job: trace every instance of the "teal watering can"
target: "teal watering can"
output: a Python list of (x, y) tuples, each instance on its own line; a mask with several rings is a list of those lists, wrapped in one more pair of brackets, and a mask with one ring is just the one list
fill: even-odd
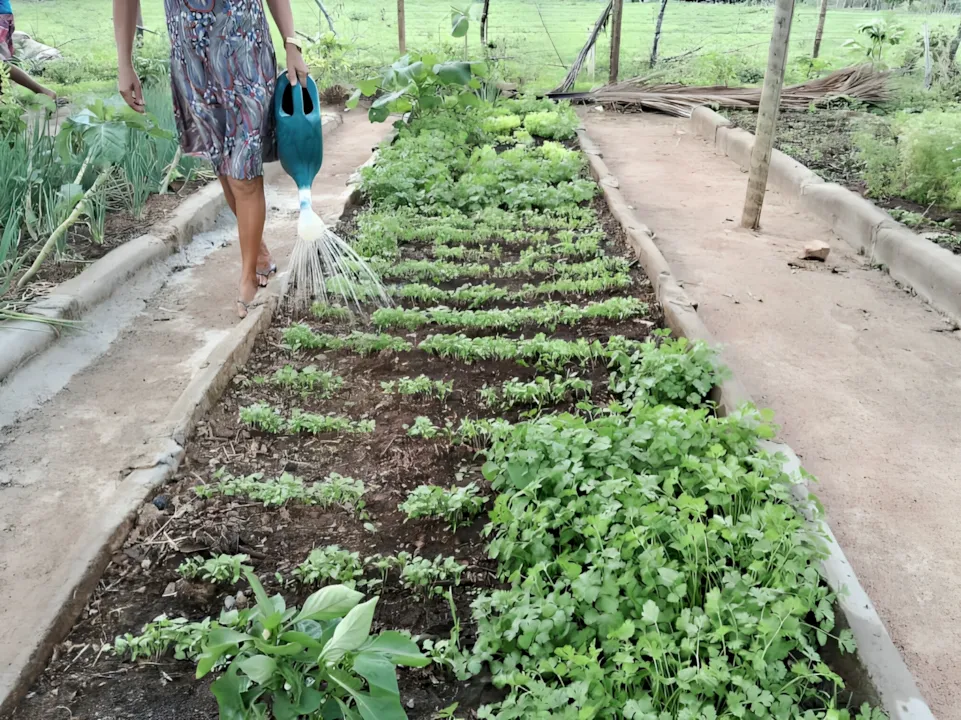
[(310, 202), (310, 188), (322, 165), (323, 153), (322, 120), (317, 86), (311, 77), (307, 77), (306, 86), (291, 85), (285, 72), (277, 80), (274, 95), (274, 110), (279, 158), (282, 166), (299, 187), (301, 205)]

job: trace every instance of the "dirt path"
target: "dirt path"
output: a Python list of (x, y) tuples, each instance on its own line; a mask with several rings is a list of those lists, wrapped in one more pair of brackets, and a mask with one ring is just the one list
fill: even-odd
[[(163, 418), (216, 342), (237, 322), (234, 304), (239, 257), (234, 220), (227, 213), (212, 233), (207, 233), (166, 264), (145, 271), (112, 300), (85, 319), (85, 331), (65, 341), (0, 385), (0, 689), (9, 688), (10, 670), (19, 654), (31, 652), (45, 600), (53, 589), (63, 585), (88, 530), (103, 516), (102, 507), (119, 487), (120, 471), (150, 436), (150, 425)], [(363, 113), (344, 116), (345, 123), (329, 135), (322, 172), (313, 188), (315, 205), (322, 213), (332, 211), (346, 189), (347, 180), (391, 127), (370, 125)], [(277, 167), (268, 172), (268, 224), (266, 236), (282, 269), (295, 240), (296, 189)]]
[[(687, 130), (686, 121), (651, 115), (590, 114), (585, 115), (588, 128), (641, 220), (655, 232), (657, 243), (713, 333), (725, 345), (729, 364), (759, 404), (775, 409), (782, 435), (821, 483), (816, 490), (826, 507), (830, 524), (937, 716), (943, 720), (961, 719), (961, 602), (961, 526), (957, 521), (961, 489), (961, 333), (952, 331), (936, 313), (898, 288), (888, 276), (866, 266), (822, 224), (795, 211), (785, 199), (769, 191), (762, 218), (764, 231), (758, 235), (738, 228), (747, 178), (732, 161), (719, 155)], [(791, 267), (804, 242), (813, 239), (829, 240), (833, 248), (828, 263)]]

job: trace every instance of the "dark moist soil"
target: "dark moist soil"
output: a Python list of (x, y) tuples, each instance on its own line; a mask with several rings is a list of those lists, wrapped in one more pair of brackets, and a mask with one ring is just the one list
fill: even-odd
[(68, 233), (67, 247), (63, 257), (58, 260), (47, 259), (35, 277), (22, 289), (16, 289), (16, 278), (7, 293), (0, 296), (0, 300), (28, 301), (46, 294), (56, 285), (77, 275), (93, 262), (124, 243), (149, 231), (151, 226), (162, 221), (173, 210), (181, 204), (185, 198), (205, 185), (205, 181), (192, 181), (188, 183), (176, 182), (171, 184), (171, 192), (164, 195), (152, 195), (147, 199), (140, 217), (135, 217), (127, 212), (110, 212), (105, 219), (103, 242), (94, 242), (86, 225), (78, 224)]
[[(186, 556), (245, 552), (269, 592), (283, 592), (289, 604), (302, 602), (315, 588), (277, 582), (275, 572), (286, 577), (316, 547), (335, 544), (364, 556), (407, 552), (432, 558), (440, 554), (455, 556), (467, 568), (454, 594), (463, 647), (472, 647), (476, 633), (469, 606), (479, 592), (497, 587), (494, 563), (487, 558), (482, 530), (486, 515), (452, 533), (441, 520), (406, 520), (397, 507), (419, 484), (464, 485), (474, 481), (489, 495), (475, 451), (443, 441), (408, 438), (404, 427), (423, 414), (436, 423), (500, 415), (479, 403), (478, 388), (515, 377), (530, 379), (537, 372), (508, 361), (463, 364), (417, 351), (361, 357), (343, 352), (290, 354), (281, 348), (281, 332), (293, 319), (280, 316), (258, 341), (249, 362), (190, 438), (182, 468), (157, 499), (162, 510), (148, 502), (141, 511), (139, 523), (106, 570), (92, 601), (14, 716), (19, 720), (81, 719), (122, 720), (217, 718), (217, 707), (206, 682), (194, 680), (194, 664), (167, 656), (134, 662), (119, 659), (102, 647), (121, 633), (139, 634), (143, 624), (162, 614), (196, 620), (216, 615), (239, 590), (241, 604), (251, 595), (245, 581), (232, 588), (180, 580), (175, 570)], [(281, 508), (268, 508), (244, 498), (198, 498), (191, 488), (208, 481), (219, 466), (234, 475), (262, 472), (268, 478), (287, 472), (315, 482), (334, 472), (364, 480), (367, 520), (343, 509), (322, 509), (291, 503)], [(403, 701), (410, 719), (424, 720), (456, 701), (460, 717), (472, 717), (478, 705), (497, 700), (497, 693), (483, 675), (462, 684), (435, 665), (424, 669), (399, 671)], [(270, 402), (287, 415), (294, 409), (375, 419), (376, 431), (367, 435), (271, 435), (245, 427), (238, 420), (239, 409), (257, 401)], [(453, 622), (446, 598), (408, 591), (392, 575), (380, 592), (374, 631), (397, 627), (425, 637), (448, 638)], [(663, 322), (648, 279), (635, 267), (633, 294), (651, 305), (647, 317), (624, 322), (593, 321), (547, 334), (560, 338), (605, 338), (616, 333), (641, 340)], [(288, 364), (332, 369), (346, 380), (342, 389), (327, 400), (304, 396), (253, 381)], [(420, 374), (453, 382), (454, 392), (445, 402), (383, 394), (380, 382)], [(602, 203), (597, 203), (611, 254), (629, 256), (621, 230)], [(569, 369), (593, 381), (595, 402), (605, 398), (607, 373), (603, 366)], [(343, 332), (350, 329), (345, 323), (306, 320), (316, 331)], [(453, 332), (457, 329), (427, 328), (405, 335), (414, 344), (431, 332)], [(506, 245), (502, 263), (516, 257), (519, 247)], [(517, 421), (524, 409), (514, 409), (501, 416)], [(584, 302), (604, 297), (566, 297), (566, 302)], [(507, 286), (516, 281), (486, 278), (479, 280)], [(407, 246), (404, 257), (416, 256), (423, 248)], [(541, 329), (533, 327), (510, 336), (531, 336)]]
[[(894, 211), (895, 217), (926, 238), (957, 254), (961, 254), (961, 237), (954, 229), (961, 229), (961, 212), (933, 205), (925, 206), (897, 196), (879, 197), (870, 196), (862, 175), (864, 167), (859, 158), (853, 138), (855, 133), (886, 123), (885, 118), (869, 113), (845, 109), (823, 108), (813, 112), (792, 110), (783, 110), (779, 113), (775, 146), (783, 152), (805, 165), (827, 181), (838, 183), (858, 193), (883, 208)], [(753, 133), (756, 125), (756, 113), (749, 111), (731, 111), (724, 112), (734, 125)], [(918, 214), (922, 218), (898, 218), (898, 210)], [(950, 230), (945, 226), (950, 219)]]

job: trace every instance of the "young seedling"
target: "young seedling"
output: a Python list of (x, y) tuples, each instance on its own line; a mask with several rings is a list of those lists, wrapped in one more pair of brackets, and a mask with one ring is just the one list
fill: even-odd
[(249, 555), (243, 554), (230, 555), (224, 554), (219, 554), (206, 559), (196, 556), (187, 559), (177, 569), (178, 573), (187, 580), (198, 579), (215, 584), (236, 584), (245, 571), (251, 567), (245, 564), (249, 559)]
[(475, 482), (466, 486), (447, 489), (431, 485), (422, 485), (413, 490), (399, 508), (409, 519), (426, 518), (441, 518), (447, 521), (448, 526), (453, 532), (466, 521), (472, 521), (482, 510), (487, 498), (482, 495)]

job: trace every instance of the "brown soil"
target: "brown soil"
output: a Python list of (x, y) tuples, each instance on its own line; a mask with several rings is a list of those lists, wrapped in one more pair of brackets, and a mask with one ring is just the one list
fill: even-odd
[[(814, 112), (786, 110), (779, 114), (775, 144), (778, 149), (805, 165), (826, 180), (843, 185), (867, 198), (879, 206), (894, 211), (895, 218), (900, 220), (920, 234), (957, 254), (961, 254), (961, 235), (954, 231), (961, 229), (961, 212), (934, 205), (922, 205), (898, 196), (875, 197), (870, 195), (863, 179), (864, 164), (860, 159), (852, 137), (857, 132), (886, 123), (885, 118), (869, 113), (840, 109), (826, 108)], [(750, 111), (724, 111), (735, 126), (753, 133), (756, 125), (756, 114)], [(912, 213), (903, 218), (898, 210)]]
[[(194, 664), (165, 657), (134, 663), (117, 658), (102, 647), (120, 633), (134, 632), (162, 613), (198, 620), (216, 615), (238, 588), (251, 595), (244, 581), (234, 588), (179, 582), (176, 569), (187, 555), (246, 552), (269, 592), (282, 592), (289, 603), (302, 601), (314, 588), (278, 582), (275, 573), (286, 577), (315, 547), (334, 544), (365, 556), (405, 551), (432, 558), (440, 554), (455, 556), (467, 569), (454, 595), (464, 647), (475, 641), (469, 604), (480, 591), (497, 586), (493, 563), (487, 559), (482, 533), (484, 516), (451, 534), (440, 520), (408, 520), (396, 507), (419, 484), (462, 485), (473, 481), (487, 491), (474, 450), (443, 441), (408, 438), (404, 426), (423, 414), (437, 423), (496, 414), (479, 402), (478, 388), (514, 377), (530, 378), (535, 372), (508, 361), (466, 365), (416, 352), (361, 357), (346, 353), (289, 353), (281, 348), (281, 331), (292, 319), (280, 316), (258, 343), (248, 367), (234, 382), (188, 442), (187, 456), (177, 476), (157, 500), (164, 510), (146, 505), (138, 525), (106, 571), (96, 595), (15, 716), (19, 720), (47, 720), (58, 715), (109, 720), (214, 718), (217, 707), (205, 683), (193, 680)], [(191, 488), (207, 481), (218, 466), (235, 475), (263, 472), (269, 478), (286, 471), (313, 482), (335, 472), (365, 480), (366, 519), (345, 510), (326, 510), (291, 503), (283, 508), (267, 508), (242, 498), (199, 499)], [(462, 715), (497, 696), (483, 675), (463, 684), (433, 665), (422, 670), (400, 670), (403, 701), (411, 719), (426, 718), (456, 701)], [(288, 414), (292, 409), (376, 419), (376, 431), (368, 435), (271, 435), (245, 427), (238, 419), (239, 408), (262, 400)], [(375, 629), (400, 628), (425, 637), (448, 638), (453, 622), (446, 599), (405, 590), (392, 575), (381, 589)], [(344, 388), (327, 400), (296, 394), (252, 381), (287, 365), (329, 368), (345, 378)], [(628, 322), (596, 322), (551, 333), (555, 337), (607, 337), (617, 333), (641, 340), (662, 322), (647, 279), (634, 269), (635, 294), (652, 306), (648, 317)], [(420, 374), (454, 382), (454, 393), (444, 402), (383, 394), (380, 382)], [(597, 365), (578, 371), (593, 380), (596, 401), (605, 394), (606, 369)], [(307, 320), (317, 331), (344, 332), (347, 325)], [(610, 235), (609, 252), (628, 255), (619, 231)], [(519, 247), (505, 247), (503, 263), (515, 258)], [(405, 336), (414, 343), (432, 331), (426, 329)], [(502, 414), (509, 420), (519, 419), (521, 409)], [(600, 205), (607, 229), (616, 227)], [(513, 335), (533, 335), (537, 327)]]
[(87, 226), (79, 223), (69, 232), (66, 249), (61, 258), (54, 260), (49, 259), (43, 264), (35, 277), (22, 289), (16, 289), (16, 277), (7, 293), (0, 296), (0, 300), (26, 301), (46, 295), (58, 284), (75, 276), (84, 270), (88, 265), (124, 243), (147, 232), (152, 225), (160, 222), (188, 196), (205, 185), (205, 181), (193, 181), (188, 183), (176, 182), (171, 184), (170, 193), (163, 195), (151, 195), (146, 202), (140, 216), (136, 217), (125, 211), (109, 213), (105, 219), (103, 241), (98, 243), (93, 239)]

